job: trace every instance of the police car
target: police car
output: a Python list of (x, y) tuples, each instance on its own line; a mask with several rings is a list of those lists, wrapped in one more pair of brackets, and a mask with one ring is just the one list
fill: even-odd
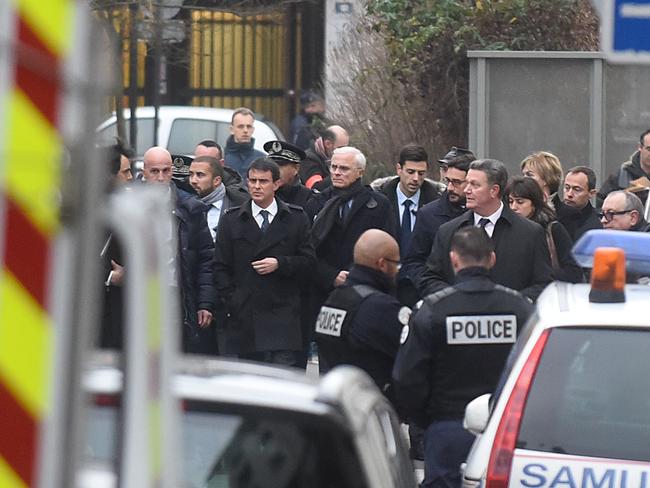
[[(177, 452), (181, 458), (182, 486), (189, 487), (332, 487), (379, 487), (392, 488), (416, 486), (407, 446), (397, 418), (388, 402), (365, 373), (353, 367), (336, 368), (319, 380), (296, 371), (249, 363), (198, 358), (183, 358), (180, 370), (173, 378), (174, 395), (182, 400), (181, 439)], [(114, 474), (119, 463), (118, 429), (122, 376), (112, 356), (98, 356), (85, 378), (85, 390), (91, 394), (93, 404), (86, 430), (84, 469), (79, 477), (79, 486), (117, 486)]]
[(464, 426), (477, 436), (463, 470), (463, 487), (505, 488), (510, 487), (545, 488), (650, 488), (650, 287), (638, 284), (626, 285), (625, 267), (634, 274), (650, 274), (650, 234), (616, 231), (591, 231), (575, 244), (574, 255), (581, 266), (593, 266), (591, 285), (553, 282), (539, 297), (536, 313), (523, 331), (511, 354), (496, 392), (476, 399), (467, 406)]

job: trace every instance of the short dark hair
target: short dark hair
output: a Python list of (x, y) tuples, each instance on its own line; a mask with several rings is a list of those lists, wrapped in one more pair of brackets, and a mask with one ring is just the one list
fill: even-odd
[(399, 164), (402, 165), (407, 161), (422, 162), (428, 162), (428, 155), (424, 147), (414, 144), (408, 144), (401, 149), (399, 156)]
[(490, 185), (495, 185), (499, 186), (499, 196), (503, 196), (508, 180), (508, 174), (505, 165), (500, 161), (493, 159), (478, 159), (469, 164), (469, 169), (479, 170), (486, 174), (488, 183)]
[(223, 158), (224, 154), (224, 153), (223, 149), (221, 145), (215, 141), (211, 139), (201, 140), (197, 145), (198, 146), (211, 147), (215, 147), (218, 149), (220, 157)]
[(115, 144), (108, 146), (104, 146), (99, 148), (102, 153), (102, 158), (109, 162), (110, 175), (115, 176), (119, 173), (121, 166), (121, 156), (125, 156), (129, 160), (135, 156), (135, 152), (125, 144), (121, 138), (115, 136)]
[(646, 135), (650, 134), (650, 129), (649, 129), (645, 131), (640, 135), (640, 145), (643, 146), (644, 144), (644, 139)]
[(210, 156), (199, 156), (194, 158), (192, 162), (201, 163), (199, 162), (209, 163), (213, 178), (217, 176), (221, 177), (223, 179), (224, 175), (224, 171), (218, 159)]
[(252, 169), (264, 172), (269, 171), (271, 172), (273, 181), (278, 181), (280, 178), (280, 169), (277, 163), (268, 157), (261, 157), (252, 161), (250, 165), (247, 170), (247, 177)]
[(511, 178), (506, 188), (505, 193), (505, 197), (524, 198), (530, 200), (533, 206), (534, 210), (533, 214), (528, 218), (546, 228), (549, 223), (555, 220), (555, 214), (553, 210), (544, 200), (544, 195), (537, 181), (530, 177), (520, 176), (516, 176)]
[(487, 264), (494, 249), (492, 241), (484, 230), (480, 228), (472, 226), (465, 226), (458, 229), (453, 235), (451, 241), (451, 250), (455, 252), (464, 262), (479, 264)]
[[(580, 166), (576, 166), (572, 168), (567, 171), (567, 175), (570, 173), (581, 173), (586, 175), (588, 180), (588, 190), (594, 190), (596, 187), (596, 174), (591, 168), (587, 166), (582, 165)], [(566, 180), (566, 175), (565, 178)]]

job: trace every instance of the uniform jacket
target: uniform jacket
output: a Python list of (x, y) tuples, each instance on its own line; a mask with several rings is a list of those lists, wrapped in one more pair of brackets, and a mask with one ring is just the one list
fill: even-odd
[[(519, 291), (534, 301), (546, 285), (552, 281), (552, 268), (544, 229), (538, 224), (519, 216), (504, 205), (501, 216), (497, 222), (492, 237), (496, 255), (496, 264), (490, 271), (490, 278), (497, 283)], [(474, 212), (469, 210), (462, 215), (440, 227), (434, 241), (433, 249), (427, 262), (426, 269), (417, 284), (422, 297), (448, 286), (453, 282), (454, 275), (449, 256), (451, 237), (458, 228), (469, 225), (474, 225)]]
[[(215, 251), (215, 281), (219, 296), (229, 316), (226, 324), (220, 324), (224, 329), (225, 354), (237, 354), (281, 350), (297, 350), (301, 349), (299, 282), (297, 278), (314, 267), (314, 252), (309, 240), (309, 220), (302, 209), (276, 199), (279, 210), (265, 234), (261, 231), (252, 214), (250, 201), (239, 207), (234, 207), (221, 217)], [(272, 256), (278, 259), (279, 267), (276, 271), (267, 275), (260, 275), (253, 270), (250, 262)]]
[(236, 143), (232, 134), (227, 140), (225, 150), (224, 165), (229, 167), (236, 171), (242, 178), (246, 178), (248, 167), (252, 161), (258, 158), (267, 156), (265, 155), (267, 154), (254, 148), (254, 139), (253, 137), (249, 143)]
[[(297, 178), (292, 185), (287, 186), (283, 186), (278, 190), (277, 195), (282, 201), (298, 206), (304, 209), (308, 208), (308, 203), (316, 196), (315, 192), (307, 188), (301, 183), (299, 178)], [(313, 215), (309, 215), (310, 221), (313, 219)]]
[(354, 245), (363, 232), (372, 228), (383, 230), (395, 236), (396, 228), (393, 212), (386, 197), (364, 186), (359, 191), (354, 197), (350, 208), (345, 219), (338, 218), (338, 213), (331, 227), (324, 217), (324, 207), (331, 198), (336, 198), (336, 191), (332, 186), (316, 196), (308, 206), (307, 212), (316, 215), (313, 226), (312, 235), (318, 260), (316, 274), (314, 278), (320, 289), (327, 293), (331, 288), (333, 282), (339, 271), (349, 269), (353, 261), (353, 251)]
[(402, 269), (409, 275), (414, 283), (417, 283), (425, 269), (427, 259), (431, 252), (435, 235), (441, 225), (459, 216), (465, 211), (464, 207), (450, 203), (445, 192), (438, 199), (425, 205), (418, 210), (409, 248), (405, 256)]
[[(402, 333), (400, 346), (393, 371), (393, 384), (398, 403), (409, 417), (419, 425), (428, 426), (432, 421), (462, 419), (467, 404), (477, 396), (494, 391), (500, 374), (514, 341), (520, 334), (527, 320), (534, 310), (534, 306), (517, 292), (493, 283), (489, 278), (487, 269), (475, 267), (461, 270), (458, 274), (454, 285), (424, 299), (420, 308), (414, 311), (408, 327)], [(470, 316), (481, 316), (482, 329), (480, 333), (483, 338), (488, 334), (488, 324), (486, 318), (490, 315), (514, 315), (516, 319), (516, 330), (509, 326), (511, 342), (476, 344), (477, 330), (469, 330), (466, 337), (476, 342), (467, 344), (449, 343), (447, 318)], [(497, 326), (496, 333), (503, 337), (505, 328)]]
[(324, 356), (324, 362), (329, 368), (342, 364), (348, 364), (356, 366), (367, 372), (382, 391), (386, 391), (386, 387), (390, 382), (392, 367), (397, 352), (402, 325), (399, 321), (398, 315), (402, 306), (395, 297), (391, 294), (392, 286), (388, 277), (379, 271), (364, 266), (354, 265), (344, 286), (336, 289), (327, 301), (327, 305), (336, 308), (335, 294), (352, 292), (351, 287), (357, 285), (365, 285), (375, 290), (375, 293), (369, 295), (362, 301), (356, 313), (349, 324), (349, 332), (346, 339), (348, 347), (344, 349), (348, 353), (348, 357), (338, 357), (334, 360)]

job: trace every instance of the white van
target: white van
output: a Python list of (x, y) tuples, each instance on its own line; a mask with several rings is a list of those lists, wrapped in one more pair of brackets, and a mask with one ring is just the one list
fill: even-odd
[[(232, 109), (184, 106), (160, 106), (159, 111), (158, 138), (157, 145), (167, 148), (173, 155), (192, 155), (196, 144), (202, 140), (211, 139), (224, 146), (230, 134), (230, 126), (233, 113)], [(145, 150), (154, 145), (154, 106), (136, 108), (136, 116), (138, 120), (136, 145), (136, 159), (141, 159)], [(263, 151), (263, 145), (269, 140), (284, 140), (284, 136), (275, 125), (260, 115), (256, 114), (255, 129), (254, 136), (256, 149)], [(98, 143), (102, 145), (114, 144), (117, 133), (117, 119), (114, 113), (97, 128)], [(126, 135), (129, 135), (130, 115), (130, 109), (124, 109)]]

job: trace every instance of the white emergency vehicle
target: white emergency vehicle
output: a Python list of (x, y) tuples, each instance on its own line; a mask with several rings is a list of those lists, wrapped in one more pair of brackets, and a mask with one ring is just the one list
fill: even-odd
[(511, 354), (496, 392), (476, 399), (467, 406), (464, 425), (477, 436), (463, 470), (463, 488), (508, 488), (647, 488), (650, 481), (650, 286), (626, 283), (626, 270), (637, 278), (650, 272), (650, 234), (618, 231), (590, 231), (575, 245), (574, 255), (581, 266), (593, 266), (591, 284), (552, 283), (538, 299), (536, 314), (530, 320)]

